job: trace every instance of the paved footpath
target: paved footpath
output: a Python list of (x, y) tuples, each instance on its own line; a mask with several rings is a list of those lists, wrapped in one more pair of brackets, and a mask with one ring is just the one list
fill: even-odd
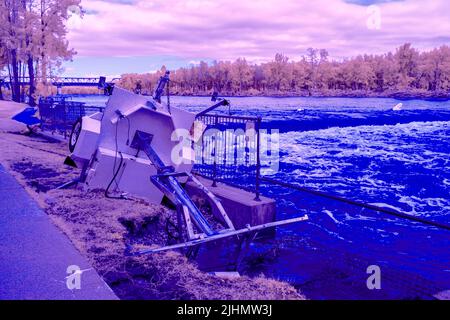
[[(54, 299), (58, 300), (77, 299), (118, 299), (115, 295), (88, 262), (77, 250), (70, 241), (52, 222), (48, 216), (8, 172), (0, 164), (0, 299)], [(67, 282), (73, 286), (77, 284), (73, 276), (68, 279), (67, 267), (76, 264), (82, 271), (80, 278), (80, 289), (68, 289)]]

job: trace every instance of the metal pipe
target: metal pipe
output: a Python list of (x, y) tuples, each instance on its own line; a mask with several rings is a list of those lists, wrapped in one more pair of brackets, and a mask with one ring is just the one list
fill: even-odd
[(196, 118), (200, 117), (213, 110), (221, 106), (225, 106), (229, 105), (229, 101), (225, 99), (223, 100), (222, 100), (210, 107), (204, 110), (197, 114), (196, 113)]
[(157, 102), (161, 103), (161, 96), (163, 95), (164, 89), (164, 88), (169, 81), (169, 79), (170, 71), (166, 71), (164, 76), (161, 76), (158, 83), (157, 87), (153, 96), (154, 100), (159, 101)]
[(217, 234), (206, 238), (202, 238), (183, 243), (152, 249), (147, 249), (132, 253), (129, 254), (135, 256), (139, 255), (154, 253), (164, 251), (177, 249), (188, 248), (194, 246), (212, 241), (218, 240), (251, 232), (259, 231), (265, 229), (303, 221), (308, 220), (308, 216), (306, 214), (305, 216), (283, 220), (254, 226), (248, 226), (245, 228), (230, 232), (226, 232)]
[(196, 224), (206, 235), (210, 236), (215, 234), (208, 222), (195, 205), (176, 179), (171, 176), (167, 178), (170, 185), (173, 189), (179, 201), (188, 208)]
[(255, 190), (255, 201), (260, 201), (260, 190), (259, 192), (260, 184), (260, 166), (261, 168), (260, 159), (260, 129), (261, 119), (259, 116), (256, 122), (257, 145), (256, 165), (256, 169)]
[(152, 147), (151, 143), (153, 136), (147, 133), (137, 130), (130, 146), (144, 152), (160, 174), (163, 174), (151, 177), (151, 180), (167, 196), (172, 198), (172, 200), (188, 207), (190, 213), (195, 223), (207, 236), (215, 234), (211, 227), (205, 218), (189, 197), (175, 177), (168, 175), (163, 175), (174, 171), (172, 167), (166, 166)]

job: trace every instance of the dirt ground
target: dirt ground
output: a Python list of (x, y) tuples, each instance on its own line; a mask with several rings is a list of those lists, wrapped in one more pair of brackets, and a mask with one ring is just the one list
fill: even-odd
[(289, 284), (263, 277), (251, 278), (244, 276), (237, 278), (221, 278), (200, 271), (194, 263), (178, 252), (168, 252), (135, 257), (127, 256), (124, 251), (127, 245), (139, 239), (159, 245), (168, 241), (165, 229), (167, 221), (174, 219), (174, 212), (162, 206), (150, 204), (140, 200), (119, 200), (106, 198), (101, 190), (88, 192), (78, 188), (55, 190), (58, 186), (77, 177), (80, 172), (63, 164), (68, 151), (66, 143), (37, 134), (27, 135), (25, 127), (7, 119), (21, 109), (21, 105), (0, 101), (0, 163), (24, 186), (27, 191), (47, 213), (55, 224), (67, 235), (78, 250), (84, 255), (117, 295), (120, 299), (305, 299), (305, 297)]

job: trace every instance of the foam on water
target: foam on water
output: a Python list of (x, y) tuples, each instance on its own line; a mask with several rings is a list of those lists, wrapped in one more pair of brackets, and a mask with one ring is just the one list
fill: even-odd
[(450, 121), (437, 121), (435, 122), (415, 122), (404, 124), (375, 126), (369, 125), (354, 127), (334, 128), (302, 132), (288, 132), (280, 135), (281, 162), (283, 171), (276, 175), (286, 180), (288, 174), (292, 180), (300, 181), (305, 185), (319, 188), (320, 190), (342, 194), (361, 200), (382, 202), (406, 212), (436, 218), (443, 217), (449, 220), (450, 212), (449, 189), (448, 181), (450, 174), (447, 169), (450, 164)]

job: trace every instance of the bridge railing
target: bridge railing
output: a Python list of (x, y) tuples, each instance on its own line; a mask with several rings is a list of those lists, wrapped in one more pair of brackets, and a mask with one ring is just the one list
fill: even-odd
[(38, 105), (39, 111), (39, 115), (41, 122), (41, 129), (45, 131), (49, 131), (55, 134), (59, 134), (67, 138), (71, 131), (73, 125), (78, 118), (97, 112), (103, 112), (104, 107), (92, 106), (88, 106), (81, 102), (66, 101), (65, 97), (53, 96), (51, 97), (41, 98)]
[[(121, 78), (114, 78), (109, 81), (106, 81), (106, 77), (103, 76), (99, 77), (52, 77), (47, 79), (47, 84), (51, 84), (51, 85), (56, 87), (59, 95), (63, 87), (96, 87), (100, 90), (103, 89), (105, 95), (111, 95), (113, 89), (115, 84)], [(0, 77), (0, 100), (3, 96), (2, 87), (10, 91), (12, 86), (11, 79), (4, 77)], [(19, 77), (17, 85), (22, 86), (28, 86), (30, 82), (30, 77)], [(40, 82), (42, 78), (36, 77), (35, 80), (36, 82)], [(24, 98), (22, 98), (22, 102), (24, 102)]]

